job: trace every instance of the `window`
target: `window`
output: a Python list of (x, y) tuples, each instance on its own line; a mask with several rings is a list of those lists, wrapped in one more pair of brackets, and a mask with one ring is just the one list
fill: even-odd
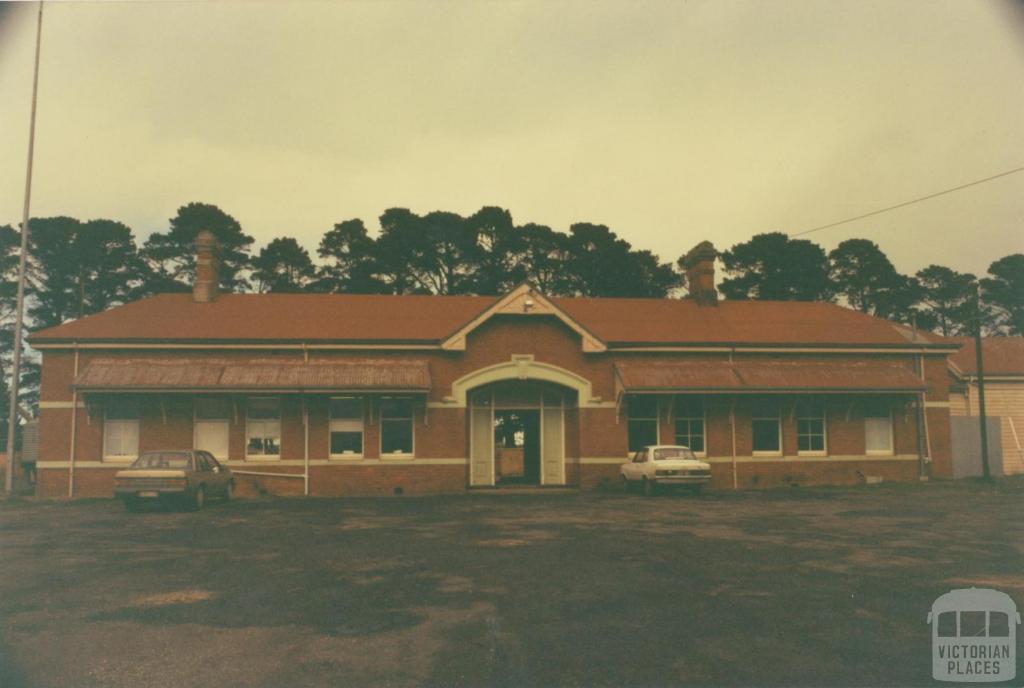
[(138, 402), (133, 400), (119, 399), (107, 403), (104, 409), (104, 458), (121, 460), (134, 459), (138, 456), (139, 442), (139, 409)]
[(629, 417), (627, 426), (628, 440), (628, 452), (637, 451), (648, 445), (654, 445), (658, 443), (658, 398), (654, 396), (630, 396), (627, 403)]
[(382, 454), (413, 454), (413, 408), (412, 399), (405, 397), (382, 397), (381, 402), (380, 414), (381, 422), (381, 448)]
[(355, 397), (337, 397), (330, 400), (330, 456), (335, 457), (360, 457), (363, 453), (363, 424), (364, 416), (362, 399)]
[(826, 426), (824, 404), (819, 400), (802, 400), (797, 405), (797, 444), (798, 454), (817, 454), (824, 455), (826, 451)]
[(989, 611), (989, 637), (1009, 637), (1009, 616), (1006, 612), (994, 611)]
[(963, 611), (947, 611), (939, 613), (936, 631), (936, 636), (949, 638), (956, 637), (966, 638), (971, 637), (1010, 637), (1009, 616), (1006, 612), (996, 611), (983, 611), (965, 610)]
[(893, 454), (892, 416), (890, 407), (881, 401), (868, 402), (865, 412), (865, 446), (867, 454)]
[(755, 454), (781, 454), (781, 421), (778, 402), (773, 399), (761, 399), (754, 402), (752, 410), (752, 449)]
[(675, 399), (675, 444), (687, 447), (697, 454), (705, 454), (705, 414), (703, 401), (700, 397), (680, 396)]
[(982, 637), (986, 636), (986, 611), (960, 611), (959, 637)]
[(246, 456), (278, 458), (280, 454), (281, 414), (280, 400), (276, 398), (250, 398), (247, 404), (246, 425), (247, 435)]
[(200, 397), (195, 400), (194, 449), (203, 450), (216, 457), (227, 460), (229, 452), (229, 429), (230, 405), (227, 399), (215, 397)]
[(957, 637), (957, 620), (955, 611), (941, 612), (938, 616), (937, 629), (936, 633), (937, 637)]

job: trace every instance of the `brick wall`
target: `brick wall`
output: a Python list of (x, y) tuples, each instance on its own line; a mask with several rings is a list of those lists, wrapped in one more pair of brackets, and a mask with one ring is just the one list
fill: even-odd
[[(595, 473), (617, 475), (617, 467), (577, 465), (575, 458), (627, 458), (627, 419), (611, 407), (615, 399), (613, 365), (616, 360), (648, 362), (681, 360), (679, 353), (583, 354), (578, 336), (552, 317), (496, 316), (468, 336), (466, 352), (373, 351), (374, 359), (429, 360), (433, 386), (425, 401), (439, 403), (451, 394), (452, 383), (469, 372), (508, 360), (514, 354), (532, 354), (538, 362), (554, 365), (587, 378), (605, 406), (566, 409), (567, 482), (587, 486)], [(40, 412), (40, 460), (68, 461), (71, 408), (52, 406), (70, 403), (74, 363), (73, 352), (51, 350), (44, 352)], [(320, 489), (330, 492), (336, 484), (338, 494), (355, 494), (351, 480), (366, 479), (368, 493), (384, 493), (407, 481), (410, 491), (465, 489), (465, 467), (419, 466), (401, 473), (398, 466), (367, 465), (343, 467), (352, 473), (334, 473), (335, 466), (317, 467), (324, 481)], [(414, 425), (416, 458), (463, 459), (468, 455), (466, 408), (426, 406), (418, 403)], [(192, 398), (169, 393), (147, 398), (141, 410), (140, 449), (193, 447)], [(828, 453), (833, 456), (860, 456), (864, 454), (863, 397), (856, 395), (826, 396)], [(212, 356), (237, 362), (258, 359), (302, 360), (302, 352), (188, 351), (175, 350), (138, 352), (82, 350), (79, 367), (98, 357), (189, 359)], [(785, 483), (796, 454), (795, 397), (782, 398), (782, 442), (785, 459), (778, 465), (748, 462), (742, 470), (752, 486), (758, 474), (766, 484)], [(730, 396), (705, 396), (707, 455), (728, 458), (733, 452), (733, 436), (729, 421)], [(77, 410), (76, 461), (102, 461), (103, 444), (103, 407), (88, 396), (89, 405)], [(304, 458), (304, 432), (300, 398), (282, 394), (282, 459), (294, 461)], [(309, 458), (315, 461), (329, 458), (329, 410), (327, 394), (307, 396), (309, 415)], [(917, 455), (917, 422), (911, 406), (912, 395), (890, 397), (894, 409), (894, 446), (896, 455)], [(951, 475), (947, 408), (931, 407), (927, 412), (934, 475)], [(947, 401), (949, 381), (944, 357), (925, 357), (924, 376), (928, 385), (928, 401)], [(229, 454), (236, 461), (245, 457), (245, 396), (235, 394), (229, 426)], [(834, 466), (826, 461), (804, 461), (807, 480), (852, 480), (858, 469), (854, 461)], [(751, 456), (750, 398), (736, 398), (735, 450), (738, 457)], [(375, 407), (368, 411), (364, 431), (364, 457), (373, 460), (380, 456), (380, 415)], [(843, 354), (833, 356), (794, 354), (785, 357), (816, 361), (872, 358), (893, 361), (912, 369), (916, 362), (913, 356)], [(658, 419), (662, 442), (674, 443), (674, 420), (667, 411), (672, 400), (665, 396)], [(311, 351), (311, 360), (344, 360), (367, 353)], [(916, 475), (916, 462), (893, 460), (892, 477)], [(293, 492), (302, 482), (291, 479), (267, 479), (280, 484), (269, 491)], [(45, 471), (47, 483), (39, 491), (59, 493), (57, 472)], [(685, 354), (687, 359), (721, 360), (726, 353)], [(778, 359), (780, 354), (736, 355), (747, 360)], [(874, 470), (880, 461), (864, 464)], [(280, 464), (275, 470), (294, 470)], [(716, 463), (716, 482), (721, 471)]]

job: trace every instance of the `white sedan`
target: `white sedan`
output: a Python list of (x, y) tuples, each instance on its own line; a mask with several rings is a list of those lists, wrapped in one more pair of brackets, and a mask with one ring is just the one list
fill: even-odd
[(627, 490), (634, 486), (640, 486), (647, 495), (653, 494), (656, 488), (662, 486), (688, 486), (694, 493), (698, 493), (711, 480), (711, 468), (709, 464), (699, 460), (688, 447), (674, 445), (651, 445), (637, 451), (632, 460), (620, 466), (623, 485)]

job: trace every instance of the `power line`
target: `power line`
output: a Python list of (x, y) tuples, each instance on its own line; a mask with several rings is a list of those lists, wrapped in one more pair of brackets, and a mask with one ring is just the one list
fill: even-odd
[(1024, 171), (1024, 167), (1018, 167), (1001, 173), (921, 197), (884, 208), (817, 227), (799, 232), (790, 234), (791, 237), (797, 237), (859, 220), (931, 199), (1013, 174)]

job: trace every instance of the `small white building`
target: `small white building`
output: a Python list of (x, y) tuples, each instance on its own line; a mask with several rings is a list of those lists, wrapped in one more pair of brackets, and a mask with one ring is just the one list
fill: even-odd
[[(1000, 418), (1003, 465), (1005, 475), (1024, 473), (1024, 383), (1024, 337), (985, 337), (983, 341), (983, 359), (987, 416)], [(962, 348), (949, 358), (950, 372), (954, 379), (950, 389), (950, 412), (952, 416), (975, 416), (979, 415), (978, 379), (974, 338), (957, 338)]]

